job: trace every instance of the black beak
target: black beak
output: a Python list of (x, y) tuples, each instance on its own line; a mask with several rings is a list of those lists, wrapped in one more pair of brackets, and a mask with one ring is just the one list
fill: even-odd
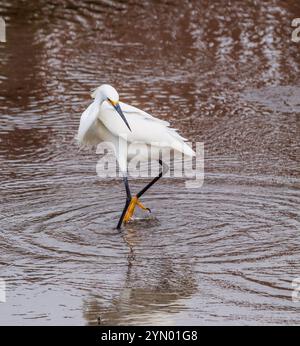
[(124, 115), (120, 106), (118, 102), (117, 104), (113, 105), (113, 106), (118, 113), (121, 117), (122, 119), (125, 123), (129, 130), (132, 132), (132, 131), (125, 117), (125, 115)]

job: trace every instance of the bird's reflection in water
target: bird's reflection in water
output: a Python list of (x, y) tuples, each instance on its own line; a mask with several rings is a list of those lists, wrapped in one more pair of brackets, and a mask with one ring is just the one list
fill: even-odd
[(123, 239), (124, 241), (127, 245), (129, 250), (128, 259), (128, 272), (133, 264), (135, 259), (135, 255), (134, 248), (139, 243), (140, 239), (138, 236), (138, 228), (144, 228), (145, 226), (153, 228), (160, 225), (159, 220), (153, 216), (149, 216), (148, 218), (135, 219), (135, 221), (129, 225), (130, 226), (126, 228), (126, 230), (122, 232)]
[[(139, 236), (138, 228), (146, 222), (154, 225), (159, 222), (155, 219), (148, 220), (139, 220), (133, 223), (122, 231), (122, 236), (129, 249), (127, 271), (124, 277), (124, 283), (116, 295), (108, 304), (103, 301), (102, 297), (98, 294), (90, 294), (89, 298), (84, 301), (84, 316), (88, 324), (113, 325), (131, 324), (138, 325), (166, 325), (175, 323), (172, 316), (182, 310), (183, 305), (180, 300), (190, 297), (197, 289), (196, 281), (193, 276), (191, 265), (181, 263), (177, 264), (172, 257), (162, 251), (157, 251), (161, 254), (154, 259), (147, 258), (143, 258), (143, 253), (140, 247), (141, 239)], [(147, 271), (147, 278), (142, 274)]]

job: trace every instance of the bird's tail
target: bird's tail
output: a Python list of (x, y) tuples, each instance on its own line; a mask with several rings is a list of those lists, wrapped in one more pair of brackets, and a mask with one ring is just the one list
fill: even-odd
[(195, 151), (185, 142), (184, 141), (174, 140), (172, 144), (172, 148), (177, 151), (182, 153), (187, 156), (192, 157), (196, 155)]

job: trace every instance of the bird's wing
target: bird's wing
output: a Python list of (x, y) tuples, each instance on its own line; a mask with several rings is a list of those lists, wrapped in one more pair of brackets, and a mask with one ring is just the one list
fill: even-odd
[(122, 102), (119, 102), (121, 108), (124, 114), (134, 114), (145, 119), (150, 119), (150, 120), (158, 122), (165, 125), (165, 126), (169, 126), (170, 125), (169, 122), (162, 120), (153, 116), (146, 112), (135, 107)]
[(111, 133), (118, 137), (119, 136), (123, 138), (130, 143), (140, 143), (162, 147), (169, 147), (190, 156), (194, 156), (194, 151), (185, 143), (186, 139), (179, 135), (175, 129), (169, 127), (169, 123), (165, 121), (156, 118), (136, 108), (120, 102), (120, 106), (127, 120), (132, 131), (128, 129), (121, 118), (110, 104), (106, 101), (102, 104), (99, 119)]
[(95, 102), (92, 102), (88, 107), (82, 114), (78, 131), (77, 138), (81, 144), (85, 142), (85, 137), (90, 129), (91, 129), (99, 114), (100, 108), (99, 104)]

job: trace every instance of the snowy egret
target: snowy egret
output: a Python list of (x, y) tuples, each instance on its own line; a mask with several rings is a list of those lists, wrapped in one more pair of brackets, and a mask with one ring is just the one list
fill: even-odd
[[(95, 89), (91, 95), (94, 100), (83, 113), (81, 117), (77, 137), (80, 144), (89, 145), (93, 145), (103, 142), (108, 142), (112, 145), (121, 173), (122, 171), (127, 196), (126, 203), (118, 223), (117, 228), (119, 229), (123, 223), (127, 223), (132, 218), (136, 205), (142, 209), (150, 212), (150, 209), (144, 206), (139, 199), (163, 174), (163, 155), (173, 150), (175, 154), (186, 155), (190, 157), (195, 155), (194, 151), (185, 143), (186, 139), (180, 136), (175, 129), (170, 128), (168, 122), (158, 119), (139, 109), (119, 101), (119, 96), (117, 91), (110, 85), (104, 84)], [(133, 158), (138, 161), (148, 161), (149, 157), (153, 160), (157, 160), (161, 167), (160, 173), (136, 195), (132, 196), (127, 178), (128, 162)], [(131, 151), (127, 150), (130, 144)]]

